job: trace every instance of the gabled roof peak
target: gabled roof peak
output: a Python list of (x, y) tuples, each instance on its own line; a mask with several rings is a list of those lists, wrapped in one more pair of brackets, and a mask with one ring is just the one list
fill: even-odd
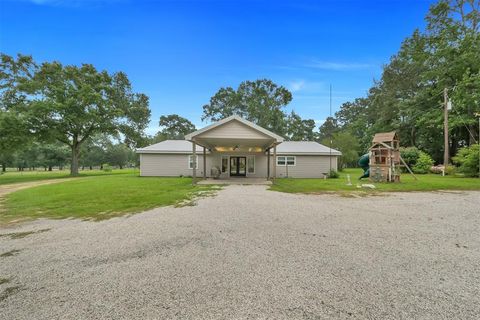
[(284, 138), (262, 127), (235, 114), (213, 123), (205, 127), (187, 135), (185, 137), (186, 140), (192, 140), (196, 136), (210, 130), (232, 121), (238, 121), (243, 124), (268, 136), (274, 139), (279, 143), (284, 140)]

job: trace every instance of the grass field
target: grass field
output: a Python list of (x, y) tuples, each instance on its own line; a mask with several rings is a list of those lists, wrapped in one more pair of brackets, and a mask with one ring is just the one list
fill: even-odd
[[(219, 187), (213, 186), (192, 186), (190, 178), (139, 177), (133, 170), (123, 169), (110, 172), (96, 171), (83, 171), (79, 178), (48, 185), (44, 185), (16, 191), (5, 196), (0, 203), (0, 224), (23, 220), (39, 218), (74, 218), (100, 220), (130, 213), (140, 212), (157, 207), (176, 204), (183, 201), (187, 202), (194, 197), (211, 191)], [(292, 193), (311, 193), (338, 192), (345, 195), (354, 193), (359, 194), (365, 194), (386, 191), (423, 191), (446, 190), (480, 190), (480, 179), (436, 175), (430, 174), (417, 176), (419, 180), (415, 180), (408, 173), (401, 176), (402, 183), (375, 183), (376, 190), (357, 188), (357, 184), (372, 183), (366, 179), (359, 183), (357, 179), (361, 174), (361, 169), (347, 169), (340, 173), (340, 179), (277, 179), (271, 190)], [(59, 172), (10, 172), (0, 177), (0, 184), (10, 184), (21, 182), (44, 180), (69, 177), (67, 171)], [(351, 176), (352, 186), (347, 186), (347, 174)]]
[[(4, 173), (0, 174), (0, 185), (10, 184), (15, 183), (36, 181), (45, 180), (67, 178), (71, 178), (69, 170), (43, 171), (8, 171)], [(100, 170), (86, 170), (80, 171), (79, 177), (97, 176), (114, 175), (119, 175), (117, 174), (126, 175), (131, 175), (138, 174), (138, 169), (117, 169), (107, 172)]]
[(110, 175), (102, 175), (79, 178), (54, 184), (39, 186), (14, 192), (6, 196), (0, 209), (0, 223), (6, 223), (18, 220), (41, 218), (75, 218), (101, 220), (129, 213), (138, 212), (161, 206), (171, 205), (188, 200), (202, 192), (207, 192), (217, 188), (213, 186), (192, 186), (191, 178), (175, 178), (141, 177), (125, 174), (114, 174)]
[[(476, 178), (466, 178), (455, 176), (444, 176), (432, 174), (416, 175), (417, 181), (409, 174), (402, 174), (400, 183), (373, 183), (376, 189), (357, 188), (357, 183), (362, 184), (372, 184), (367, 178), (359, 182), (358, 179), (362, 174), (362, 169), (346, 169), (340, 173), (340, 178), (336, 179), (277, 179), (271, 190), (292, 193), (316, 193), (338, 191), (346, 193), (360, 191), (368, 192), (389, 191), (424, 191), (447, 190), (480, 190), (480, 179)], [(353, 186), (347, 186), (347, 174), (351, 174), (350, 175)]]

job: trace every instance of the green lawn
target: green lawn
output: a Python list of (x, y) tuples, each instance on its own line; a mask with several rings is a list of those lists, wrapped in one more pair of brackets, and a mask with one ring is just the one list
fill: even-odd
[(6, 223), (18, 220), (41, 218), (74, 218), (100, 220), (109, 218), (127, 213), (134, 213), (161, 206), (176, 204), (182, 201), (187, 201), (201, 192), (208, 192), (218, 187), (212, 186), (192, 186), (191, 178), (176, 178), (142, 177), (131, 175), (109, 175), (107, 176), (95, 176), (75, 179), (55, 184), (45, 185), (17, 191), (7, 195), (2, 204), (0, 215), (0, 223)]
[[(0, 174), (0, 185), (25, 182), (54, 179), (65, 178), (69, 178), (70, 176), (68, 170), (44, 171), (25, 171), (21, 172), (17, 171), (8, 171), (4, 173)], [(80, 171), (79, 177), (88, 176), (108, 175), (125, 174), (132, 174), (130, 175), (138, 174), (138, 169), (116, 169), (109, 172), (98, 170), (86, 170)]]
[[(480, 190), (480, 179), (476, 178), (466, 178), (455, 176), (444, 176), (431, 174), (421, 175), (416, 175), (419, 180), (415, 180), (409, 173), (402, 174), (400, 183), (371, 183), (368, 179), (358, 180), (362, 173), (362, 169), (346, 169), (340, 173), (340, 178), (336, 179), (277, 179), (271, 190), (293, 193), (316, 193), (336, 191), (340, 191), (344, 193), (348, 193), (348, 191), (355, 192), (360, 190), (364, 192), (387, 191), (423, 191), (446, 190)], [(374, 190), (362, 188), (357, 188), (357, 183), (362, 184), (373, 184), (377, 187)], [(351, 175), (352, 186), (347, 186), (347, 174)]]

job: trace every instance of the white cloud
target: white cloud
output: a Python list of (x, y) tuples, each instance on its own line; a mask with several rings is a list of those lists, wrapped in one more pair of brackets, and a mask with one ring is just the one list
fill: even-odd
[(295, 92), (297, 92), (301, 90), (305, 87), (305, 82), (304, 80), (300, 80), (298, 81), (292, 81), (289, 85), (289, 87), (290, 91)]
[(327, 70), (339, 71), (354, 70), (366, 69), (372, 67), (372, 64), (362, 63), (338, 62), (324, 61), (314, 60), (309, 63), (305, 64), (306, 67), (314, 68), (318, 69)]
[(293, 93), (301, 92), (308, 93), (320, 92), (325, 90), (326, 86), (323, 82), (311, 81), (301, 79), (299, 80), (294, 80), (289, 82), (287, 86), (289, 90)]

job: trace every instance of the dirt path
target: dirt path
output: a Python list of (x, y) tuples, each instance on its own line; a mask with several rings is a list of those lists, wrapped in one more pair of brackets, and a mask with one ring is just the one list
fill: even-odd
[(22, 183), (17, 183), (4, 185), (0, 185), (0, 200), (8, 194), (16, 191), (24, 189), (38, 186), (45, 185), (62, 182), (68, 181), (73, 179), (75, 178), (61, 178), (57, 179), (45, 180), (26, 182)]

